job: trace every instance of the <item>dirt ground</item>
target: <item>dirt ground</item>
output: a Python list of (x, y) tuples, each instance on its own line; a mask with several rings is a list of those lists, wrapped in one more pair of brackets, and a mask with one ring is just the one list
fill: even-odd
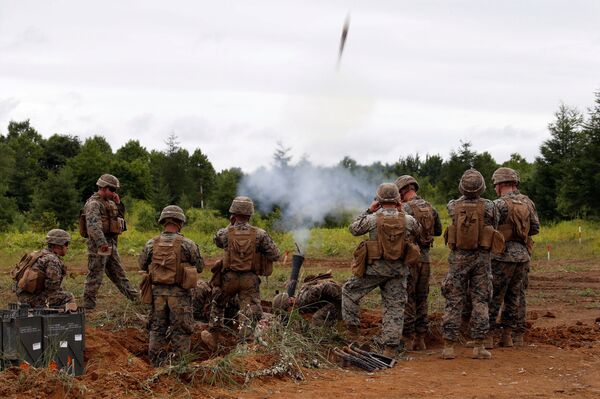
[[(429, 349), (424, 353), (410, 352), (407, 360), (401, 361), (391, 370), (369, 373), (352, 368), (302, 369), (303, 378), (281, 377), (268, 377), (252, 380), (249, 384), (224, 387), (212, 387), (196, 382), (190, 383), (192, 378), (151, 368), (146, 357), (147, 335), (142, 329), (134, 328), (112, 331), (89, 327), (86, 336), (87, 373), (74, 379), (64, 378), (47, 371), (11, 369), (0, 373), (0, 397), (60, 398), (67, 397), (111, 398), (126, 397), (309, 398), (349, 397), (364, 398), (510, 398), (514, 397), (557, 398), (600, 398), (600, 323), (595, 321), (600, 315), (600, 267), (590, 262), (582, 262), (575, 272), (562, 268), (560, 263), (533, 265), (530, 281), (528, 322), (530, 327), (524, 348), (495, 348), (491, 361), (469, 359), (470, 349), (462, 347), (456, 360), (441, 360), (439, 356), (442, 346), (439, 330), (439, 315), (433, 316), (432, 333), (428, 339)], [(378, 331), (379, 311), (368, 311), (363, 314), (362, 326), (366, 340)], [(274, 359), (267, 356), (250, 354), (246, 360), (250, 369), (273, 366)], [(306, 267), (335, 268), (348, 266), (345, 260), (317, 259), (308, 261)], [(443, 277), (443, 269), (434, 267), (433, 283), (438, 283)], [(193, 344), (197, 353), (203, 352), (198, 334), (194, 334)]]

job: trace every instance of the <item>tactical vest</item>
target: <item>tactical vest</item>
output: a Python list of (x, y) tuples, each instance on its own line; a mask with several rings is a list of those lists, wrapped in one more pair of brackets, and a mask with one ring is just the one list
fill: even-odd
[(388, 215), (381, 213), (377, 215), (376, 224), (376, 230), (377, 240), (365, 240), (367, 252), (367, 263), (372, 264), (374, 260), (381, 259), (392, 261), (402, 260), (404, 254), (406, 245), (405, 236), (405, 231), (406, 225), (404, 213), (399, 212), (392, 215)]
[(43, 291), (46, 277), (45, 272), (34, 266), (40, 258), (44, 255), (44, 251), (36, 251), (31, 253), (23, 255), (20, 261), (16, 264), (11, 273), (11, 275), (15, 281), (18, 288), (31, 294), (36, 294)]
[(224, 252), (223, 265), (221, 269), (241, 272), (252, 271), (258, 275), (267, 276), (271, 276), (273, 269), (273, 263), (264, 257), (257, 249), (257, 228), (250, 226), (246, 229), (237, 229), (233, 226), (227, 227), (227, 248)]
[(417, 204), (415, 200), (409, 203), (409, 205), (415, 218), (421, 226), (421, 231), (419, 236), (418, 241), (421, 246), (429, 247), (433, 244), (434, 238), (434, 226), (435, 222), (433, 209), (431, 205), (425, 202)]
[(174, 238), (159, 236), (154, 239), (153, 246), (152, 259), (149, 268), (150, 279), (152, 283), (168, 285), (178, 285), (185, 289), (191, 289), (195, 287), (197, 282), (197, 271), (193, 265), (181, 261), (183, 236), (177, 234)]
[[(102, 231), (106, 235), (120, 235), (124, 230), (125, 224), (124, 219), (120, 217), (117, 205), (113, 201), (101, 199), (94, 199), (102, 204), (103, 210), (101, 213)], [(88, 238), (87, 223), (86, 219), (85, 206), (79, 212), (79, 232), (82, 237)]]
[(517, 241), (523, 243), (527, 243), (529, 236), (531, 213), (525, 201), (515, 198), (502, 198), (507, 205), (508, 211), (506, 222), (498, 227), (498, 229), (504, 237), (505, 241)]

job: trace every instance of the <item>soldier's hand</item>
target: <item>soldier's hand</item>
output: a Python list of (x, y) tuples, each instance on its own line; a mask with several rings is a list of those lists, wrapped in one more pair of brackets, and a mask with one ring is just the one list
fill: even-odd
[(112, 200), (117, 204), (121, 203), (120, 202), (120, 198), (119, 195), (115, 192), (113, 192), (112, 195)]
[(70, 302), (65, 305), (65, 311), (68, 312), (74, 312), (76, 311), (78, 307), (76, 303), (74, 302)]
[(101, 252), (105, 253), (109, 251), (109, 245), (107, 244), (105, 244), (101, 246), (100, 249)]
[(381, 206), (379, 202), (380, 201), (375, 200), (370, 204), (369, 209), (369, 211), (373, 213), (377, 211)]

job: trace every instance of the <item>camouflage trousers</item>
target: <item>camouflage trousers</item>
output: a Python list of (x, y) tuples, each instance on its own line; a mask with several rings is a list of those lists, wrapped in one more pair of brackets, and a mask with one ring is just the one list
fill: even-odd
[[(493, 288), (493, 295), (489, 309), (490, 331), (501, 327), (506, 328), (516, 329), (519, 318), (519, 312), (523, 282), (528, 266), (528, 262), (507, 262), (492, 260)], [(497, 323), (498, 315), (502, 306), (503, 306), (500, 319), (500, 323)], [(527, 307), (524, 304), (523, 308)]]
[(93, 254), (88, 254), (88, 272), (85, 283), (83, 299), (85, 308), (93, 310), (96, 306), (96, 298), (105, 273), (108, 277), (125, 297), (132, 301), (138, 300), (138, 294), (137, 289), (133, 288), (124, 271), (117, 249), (116, 245), (113, 245), (111, 256), (101, 256)]
[(74, 297), (72, 293), (64, 291), (56, 292), (49, 300), (47, 293), (43, 292), (37, 294), (33, 294), (25, 292), (22, 292), (17, 295), (19, 303), (27, 303), (32, 308), (46, 307), (57, 308), (62, 307), (67, 304), (74, 301)]
[(382, 327), (381, 344), (391, 346), (400, 346), (402, 339), (402, 335), (404, 320), (404, 310), (407, 299), (407, 276), (404, 274), (396, 277), (391, 277), (368, 275), (361, 277), (352, 276), (344, 285), (342, 291), (342, 313), (343, 319), (347, 325), (356, 326), (360, 326), (360, 300), (375, 288), (380, 287), (382, 302)]
[(452, 341), (457, 341), (460, 333), (463, 309), (467, 298), (467, 291), (470, 290), (471, 304), (471, 338), (478, 340), (484, 338), (489, 329), (489, 304), (492, 292), (492, 281), (490, 257), (489, 251), (478, 250), (474, 251), (452, 251), (449, 256), (449, 271), (442, 284), (442, 294), (446, 301), (443, 319), (443, 338)]
[(151, 317), (149, 339), (149, 358), (156, 367), (168, 358), (167, 346), (170, 340), (171, 352), (175, 356), (180, 356), (184, 354), (189, 353), (194, 325), (192, 313), (191, 299), (191, 295), (168, 295), (164, 294), (158, 295), (153, 294), (152, 313)]
[(239, 330), (239, 334), (242, 339), (249, 339), (253, 336), (253, 332), (257, 322), (262, 316), (262, 311), (260, 295), (260, 279), (253, 271), (243, 272), (228, 271), (222, 274), (221, 281), (221, 286), (215, 290), (212, 301), (211, 313), (209, 325), (212, 329), (224, 327), (224, 316), (227, 305), (238, 295), (239, 311), (237, 315), (237, 321)]
[(428, 298), (429, 292), (430, 262), (421, 262), (417, 265), (410, 267), (410, 272), (407, 283), (408, 297), (405, 310), (404, 335), (409, 337), (415, 333), (422, 334), (428, 332)]
[(528, 287), (529, 279), (528, 281), (528, 276), (530, 269), (530, 263), (528, 262), (523, 263), (524, 268), (523, 273), (523, 279), (520, 290), (519, 295), (519, 304), (517, 312), (517, 321), (515, 329), (515, 333), (524, 334), (526, 331), (526, 319), (527, 307), (526, 294)]
[(334, 326), (337, 321), (341, 316), (341, 309), (333, 303), (324, 302), (318, 310), (314, 312), (311, 318), (311, 325), (318, 327), (329, 327)]

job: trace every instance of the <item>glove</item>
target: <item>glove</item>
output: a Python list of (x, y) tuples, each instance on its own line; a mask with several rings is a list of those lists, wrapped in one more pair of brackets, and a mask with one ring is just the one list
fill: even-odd
[(65, 305), (65, 311), (68, 312), (75, 312), (78, 308), (77, 304), (74, 302), (70, 302)]

